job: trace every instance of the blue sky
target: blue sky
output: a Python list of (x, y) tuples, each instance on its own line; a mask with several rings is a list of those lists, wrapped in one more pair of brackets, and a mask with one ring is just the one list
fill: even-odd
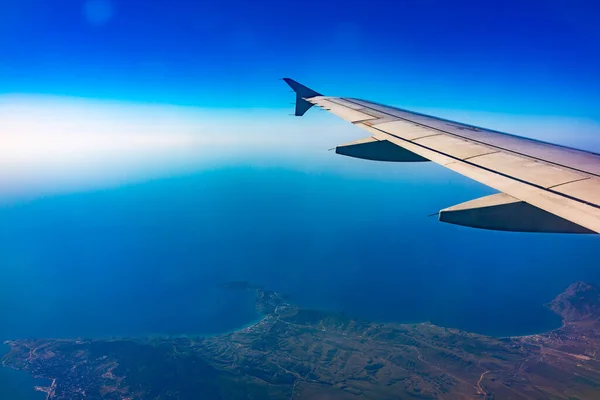
[(253, 107), (281, 108), (290, 98), (277, 78), (290, 75), (324, 93), (362, 97), (403, 105), (543, 115), (567, 115), (600, 119), (600, 51), (597, 45), (600, 35), (597, 17), (600, 7), (596, 2), (579, 0), (489, 1), (384, 0), (360, 1), (302, 1), (291, 3), (272, 0), (245, 1), (139, 0), (22, 0), (0, 4), (0, 92), (44, 93), (226, 108)]

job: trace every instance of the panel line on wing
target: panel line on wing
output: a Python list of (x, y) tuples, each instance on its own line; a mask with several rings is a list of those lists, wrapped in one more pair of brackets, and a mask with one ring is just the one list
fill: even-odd
[(583, 178), (571, 180), (571, 181), (566, 182), (558, 184), (548, 187), (548, 189), (551, 189), (565, 185), (572, 184), (570, 183), (578, 182), (591, 179), (591, 177), (583, 177)]
[(315, 96), (305, 100), (311, 103), (316, 103), (340, 117), (370, 131), (375, 139), (388, 141), (423, 158), (428, 159), (541, 209), (600, 233), (600, 161), (600, 154), (585, 151), (451, 121), (359, 99), (319, 96)]
[(433, 133), (431, 134), (430, 134), (418, 137), (409, 140), (412, 142), (414, 142), (421, 139), (437, 136), (441, 136), (445, 134), (439, 133)]
[[(370, 107), (368, 102), (356, 102), (344, 99), (344, 105), (334, 102), (332, 98), (321, 97), (310, 100), (321, 105), (330, 105), (333, 113), (368, 130), (372, 130), (380, 137), (386, 137), (406, 143), (408, 149), (410, 144), (436, 155), (432, 160), (442, 165), (463, 165), (537, 189), (549, 194), (596, 210), (600, 209), (600, 201), (596, 201), (596, 197), (589, 195), (590, 188), (584, 187), (573, 188), (573, 184), (577, 185), (581, 181), (584, 185), (587, 178), (596, 174), (581, 169), (570, 167), (560, 163), (506, 148), (502, 144), (485, 142), (478, 139), (447, 131), (443, 127), (431, 126), (430, 120), (435, 117), (421, 116), (417, 120), (401, 116), (385, 111), (386, 107), (382, 110)], [(381, 118), (374, 117), (370, 120), (367, 110), (374, 110), (373, 114), (391, 116), (392, 120), (387, 120), (380, 125)], [(499, 153), (503, 153), (506, 157), (494, 157)], [(355, 103), (353, 108), (348, 107), (347, 103)], [(530, 142), (536, 142), (525, 138), (521, 139)], [(490, 131), (478, 130), (483, 134)], [(362, 113), (363, 118), (355, 118)], [(577, 177), (576, 172), (583, 175)], [(405, 114), (412, 115), (406, 110)], [(515, 138), (519, 136), (507, 135)], [(443, 138), (453, 139), (448, 141)], [(418, 139), (424, 139), (421, 143)], [(440, 139), (436, 140), (437, 135)]]
[(481, 165), (466, 161), (452, 155), (428, 147), (413, 141), (407, 140), (394, 134), (382, 130), (374, 126), (368, 128), (376, 130), (400, 140), (444, 156), (455, 160), (458, 164), (463, 163), (506, 178), (534, 187), (543, 191), (549, 192), (554, 194), (577, 202), (592, 207), (596, 209), (600, 209), (600, 205), (557, 191), (551, 189), (510, 175)]
[(368, 118), (368, 119), (353, 121), (351, 121), (351, 123), (356, 125), (359, 124), (369, 124), (369, 126), (371, 126), (373, 125), (368, 122), (373, 120), (373, 118)]
[(480, 157), (496, 153), (498, 153), (503, 152), (500, 150), (492, 150), (492, 151), (485, 153), (472, 156), (461, 159), (464, 160), (462, 161), (471, 160), (477, 157)]
[[(496, 148), (507, 153), (512, 153), (533, 160), (540, 161), (549, 165), (557, 166), (600, 178), (600, 174), (584, 170), (556, 162), (547, 160), (531, 155), (523, 153), (494, 144), (487, 143), (470, 137), (465, 136), (436, 127), (428, 125), (423, 121), (424, 118), (435, 119), (444, 122), (453, 123), (450, 121), (407, 111), (402, 112), (415, 114), (421, 118), (410, 119), (387, 112), (382, 110), (376, 109), (376, 111), (383, 113), (396, 118), (400, 121), (416, 124), (424, 128), (438, 131), (450, 136), (474, 142), (482, 145)], [(497, 134), (505, 135), (533, 142), (537, 142), (562, 148), (572, 151), (582, 151), (579, 150), (535, 140), (534, 139), (526, 138), (491, 130), (482, 130), (482, 128), (475, 127), (465, 124), (463, 125), (477, 129), (483, 132), (488, 131)], [(354, 100), (344, 98), (345, 101), (349, 102), (369, 108), (366, 104), (358, 103)], [(381, 105), (380, 108), (386, 108)], [(371, 104), (365, 101), (364, 103)], [(590, 153), (596, 155), (595, 153)]]

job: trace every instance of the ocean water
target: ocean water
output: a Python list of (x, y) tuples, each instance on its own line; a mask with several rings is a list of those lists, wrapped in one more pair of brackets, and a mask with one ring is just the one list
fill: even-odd
[[(165, 334), (212, 334), (234, 329), (256, 319), (252, 293), (221, 290), (217, 284), (233, 280), (246, 280), (281, 292), (300, 305), (338, 311), (371, 320), (409, 322), (426, 321), (495, 336), (526, 334), (559, 327), (560, 319), (542, 305), (576, 279), (600, 283), (600, 273), (595, 261), (597, 242), (594, 236), (536, 235), (490, 232), (442, 224), (426, 216), (444, 207), (490, 193), (488, 189), (442, 172), (437, 179), (424, 181), (417, 176), (376, 176), (313, 172), (276, 168), (240, 166), (214, 169), (189, 175), (86, 193), (74, 193), (0, 206), (0, 340), (33, 337), (93, 337)], [(26, 374), (0, 368), (0, 399), (40, 399)]]
[[(8, 368), (3, 368), (0, 371), (0, 398), (4, 400), (41, 400), (46, 399), (47, 395), (42, 392), (35, 391), (34, 386), (49, 386), (52, 382), (40, 379), (35, 379), (26, 373)], [(6, 351), (8, 346), (0, 346), (0, 352), (2, 355)]]

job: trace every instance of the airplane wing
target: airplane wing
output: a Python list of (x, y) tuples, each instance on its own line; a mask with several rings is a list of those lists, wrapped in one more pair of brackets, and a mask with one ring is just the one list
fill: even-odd
[(296, 93), (295, 116), (301, 116), (314, 105), (318, 106), (368, 131), (370, 136), (364, 139), (335, 147), (337, 154), (372, 160), (400, 162), (432, 161), (501, 192), (444, 209), (439, 212), (439, 221), (466, 226), (496, 230), (527, 232), (577, 233), (600, 233), (600, 155), (593, 153), (512, 135), (358, 99), (324, 96), (289, 78), (285, 80)]

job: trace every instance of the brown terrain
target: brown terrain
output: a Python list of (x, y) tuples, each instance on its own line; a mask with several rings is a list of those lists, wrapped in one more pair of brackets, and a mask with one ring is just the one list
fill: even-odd
[(263, 398), (312, 399), (600, 399), (600, 363), (595, 356), (600, 344), (600, 289), (582, 282), (576, 282), (547, 305), (564, 319), (563, 327), (551, 332), (520, 337), (494, 338), (425, 323), (417, 324), (376, 323), (352, 319), (346, 315), (300, 308), (285, 301), (277, 293), (237, 282), (229, 288), (256, 290), (257, 308), (264, 317), (254, 325), (228, 334), (209, 337), (91, 340), (26, 340), (10, 341), (11, 350), (3, 359), (4, 366), (25, 370), (36, 376), (54, 380), (48, 399), (259, 399)]

